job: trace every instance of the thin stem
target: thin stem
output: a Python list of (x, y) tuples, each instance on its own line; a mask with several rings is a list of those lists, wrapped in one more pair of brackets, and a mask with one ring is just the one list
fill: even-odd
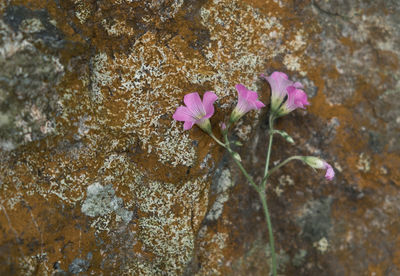
[(259, 192), (259, 194), (262, 204), (267, 223), (269, 238), (269, 242), (271, 250), (272, 268), (273, 275), (276, 276), (277, 274), (277, 262), (276, 258), (274, 238), (273, 234), (272, 225), (270, 217), (267, 203), (267, 199), (265, 193), (269, 169), (269, 165), (272, 145), (273, 141), (273, 134), (274, 136), (273, 129), (274, 115), (270, 113), (269, 120), (269, 141), (267, 154), (265, 166), (264, 175)]
[[(225, 143), (225, 147), (228, 151), (232, 157), (232, 158), (241, 171), (254, 189), (256, 190), (259, 195), (263, 208), (267, 224), (269, 238), (269, 242), (271, 250), (272, 268), (273, 275), (277, 276), (277, 263), (276, 259), (275, 246), (271, 221), (267, 203), (267, 199), (265, 194), (265, 190), (266, 180), (262, 182), (260, 186), (256, 185), (252, 178), (247, 172), (239, 160), (236, 159), (233, 154), (234, 154), (230, 146), (230, 143), (228, 139), (227, 130), (223, 134)], [(270, 123), (270, 137), (267, 156), (266, 167), (264, 178), (268, 175), (268, 169), (271, 150), (272, 145), (273, 129), (273, 115), (271, 115), (269, 119)], [(214, 140), (217, 139), (212, 136)]]
[(267, 154), (265, 167), (263, 181), (262, 180), (262, 185), (263, 189), (265, 189), (268, 172), (271, 151), (273, 139), (273, 115), (270, 115), (269, 118), (269, 127), (270, 131), (269, 136), (270, 134), (268, 148)]
[(226, 148), (234, 161), (241, 171), (246, 178), (254, 189), (258, 192), (259, 192), (259, 188), (255, 183), (251, 177), (241, 163), (241, 162), (234, 157), (234, 153), (230, 147), (230, 143), (228, 139), (227, 133), (224, 133), (224, 137)]
[(221, 146), (225, 148), (227, 148), (225, 144), (222, 142), (216, 137), (215, 136), (212, 132), (209, 133), (210, 137), (211, 137)]
[(272, 268), (273, 275), (276, 276), (277, 274), (277, 263), (275, 249), (274, 237), (273, 235), (272, 224), (270, 218), (267, 202), (266, 196), (265, 195), (265, 191), (261, 190), (260, 189), (259, 194), (263, 208), (267, 223), (268, 232), (269, 234), (269, 242), (271, 250)]
[(267, 178), (274, 172), (280, 168), (285, 165), (289, 162), (293, 160), (301, 160), (301, 156), (294, 156), (290, 157), (285, 160), (275, 167), (268, 171), (267, 175), (264, 177), (263, 181), (267, 180), (265, 179)]
[(232, 158), (241, 171), (249, 182), (254, 189), (258, 192), (259, 192), (259, 188), (252, 179), (250, 175), (247, 172), (241, 163), (233, 156), (233, 152), (230, 150), (228, 150), (232, 157)]

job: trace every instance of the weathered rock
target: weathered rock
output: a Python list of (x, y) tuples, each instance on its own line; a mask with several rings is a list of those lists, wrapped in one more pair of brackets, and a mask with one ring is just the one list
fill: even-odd
[[(212, 122), (215, 127), (229, 113), (235, 102), (234, 85), (239, 82), (261, 93), (261, 100), (268, 104), (269, 87), (257, 77), (262, 72), (285, 71), (305, 85), (312, 105), (305, 111), (297, 111), (279, 121), (277, 127), (286, 130), (296, 141), (295, 148), (279, 137), (275, 139), (272, 161), (280, 160), (292, 154), (320, 155), (336, 167), (337, 178), (328, 184), (321, 175), (300, 164), (290, 164), (273, 176), (267, 191), (275, 231), (280, 273), (287, 275), (396, 275), (400, 273), (399, 242), (399, 165), (400, 77), (398, 71), (400, 51), (399, 8), (395, 1), (305, 1), (245, 0), (84, 1), (78, 0), (60, 1), (16, 0), (0, 2), (0, 251), (0, 275), (63, 275), (83, 273), (101, 275), (266, 275), (270, 270), (265, 221), (258, 199), (235, 167), (211, 139), (197, 128), (184, 132), (181, 124), (172, 120), (172, 114), (187, 92), (213, 90), (219, 96)], [(241, 151), (241, 156), (256, 178), (261, 178), (267, 144), (265, 111), (247, 115), (236, 128), (233, 137), (247, 143)]]

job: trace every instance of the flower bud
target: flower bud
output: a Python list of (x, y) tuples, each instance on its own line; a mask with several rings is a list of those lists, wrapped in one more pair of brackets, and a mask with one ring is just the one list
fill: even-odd
[(242, 161), (241, 157), (240, 156), (237, 152), (234, 152), (233, 154), (233, 158), (240, 162)]
[(325, 169), (326, 171), (325, 177), (327, 180), (331, 180), (334, 178), (335, 174), (334, 170), (333, 170), (332, 166), (325, 161), (319, 158), (311, 156), (304, 156), (300, 159), (302, 160), (307, 164), (313, 168), (318, 169)]

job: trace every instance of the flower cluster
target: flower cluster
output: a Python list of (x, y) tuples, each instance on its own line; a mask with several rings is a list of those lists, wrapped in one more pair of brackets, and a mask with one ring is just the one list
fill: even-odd
[[(299, 108), (305, 109), (310, 103), (308, 102), (307, 95), (303, 90), (302, 83), (291, 81), (285, 73), (279, 72), (274, 72), (269, 76), (262, 74), (260, 76), (269, 82), (271, 89), (271, 117), (274, 119), (285, 115)], [(195, 124), (208, 134), (212, 134), (212, 129), (210, 119), (214, 113), (214, 103), (218, 98), (216, 94), (210, 90), (204, 93), (202, 101), (197, 92), (191, 93), (184, 96), (184, 102), (186, 106), (179, 106), (173, 115), (174, 120), (184, 122), (183, 129), (187, 130), (191, 129)], [(247, 113), (252, 110), (257, 110), (266, 106), (259, 100), (257, 92), (248, 89), (242, 84), (235, 85), (238, 95), (238, 101), (230, 116), (229, 123), (220, 122), (221, 130), (225, 131)], [(314, 168), (326, 170), (326, 179), (331, 180), (334, 178), (334, 171), (331, 165), (321, 159), (314, 157), (303, 157), (302, 161)], [(275, 133), (286, 133), (279, 131), (275, 131)], [(289, 135), (288, 139), (292, 139)]]
[(306, 105), (310, 105), (307, 99), (307, 94), (302, 90), (303, 86), (298, 82), (294, 82), (288, 79), (287, 75), (281, 72), (273, 72), (270, 77), (263, 74), (260, 76), (268, 81), (271, 87), (271, 112), (277, 117), (285, 115), (289, 113), (297, 108), (301, 108), (305, 109)]

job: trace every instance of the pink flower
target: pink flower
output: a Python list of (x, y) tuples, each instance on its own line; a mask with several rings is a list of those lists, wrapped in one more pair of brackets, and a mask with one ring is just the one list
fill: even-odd
[(281, 107), (278, 112), (279, 115), (284, 115), (289, 113), (297, 108), (300, 108), (305, 109), (305, 106), (310, 104), (307, 99), (307, 95), (303, 90), (299, 89), (298, 89), (294, 86), (290, 86), (288, 87), (287, 88), (287, 93), (288, 97), (287, 99)]
[(303, 86), (298, 82), (294, 82), (288, 79), (288, 77), (285, 73), (279, 72), (276, 71), (271, 74), (272, 75), (268, 77), (261, 73), (261, 77), (265, 78), (269, 83), (271, 87), (271, 109), (273, 113), (277, 112), (279, 108), (284, 100), (286, 95), (288, 94), (287, 89), (289, 86), (293, 86), (296, 88), (302, 88)]
[(324, 161), (324, 169), (326, 169), (326, 171), (325, 178), (330, 181), (334, 179), (335, 173), (331, 165)]
[(245, 114), (251, 110), (256, 110), (266, 106), (262, 103), (262, 102), (258, 100), (258, 93), (247, 89), (244, 85), (238, 83), (235, 87), (238, 93), (238, 101), (237, 105), (233, 111), (231, 115), (230, 121), (235, 122), (239, 119)]
[(217, 99), (217, 95), (210, 91), (204, 93), (203, 102), (197, 92), (187, 94), (184, 97), (184, 102), (186, 106), (179, 106), (173, 115), (173, 119), (177, 121), (184, 121), (184, 130), (188, 130), (192, 128), (195, 123), (202, 129), (207, 132), (211, 132), (211, 125), (209, 119), (214, 113), (214, 108), (213, 104)]
[(325, 161), (319, 158), (311, 156), (302, 156), (304, 157), (300, 157), (300, 159), (313, 168), (318, 169), (324, 169), (326, 170), (325, 177), (328, 180), (333, 180), (335, 173), (332, 166)]

